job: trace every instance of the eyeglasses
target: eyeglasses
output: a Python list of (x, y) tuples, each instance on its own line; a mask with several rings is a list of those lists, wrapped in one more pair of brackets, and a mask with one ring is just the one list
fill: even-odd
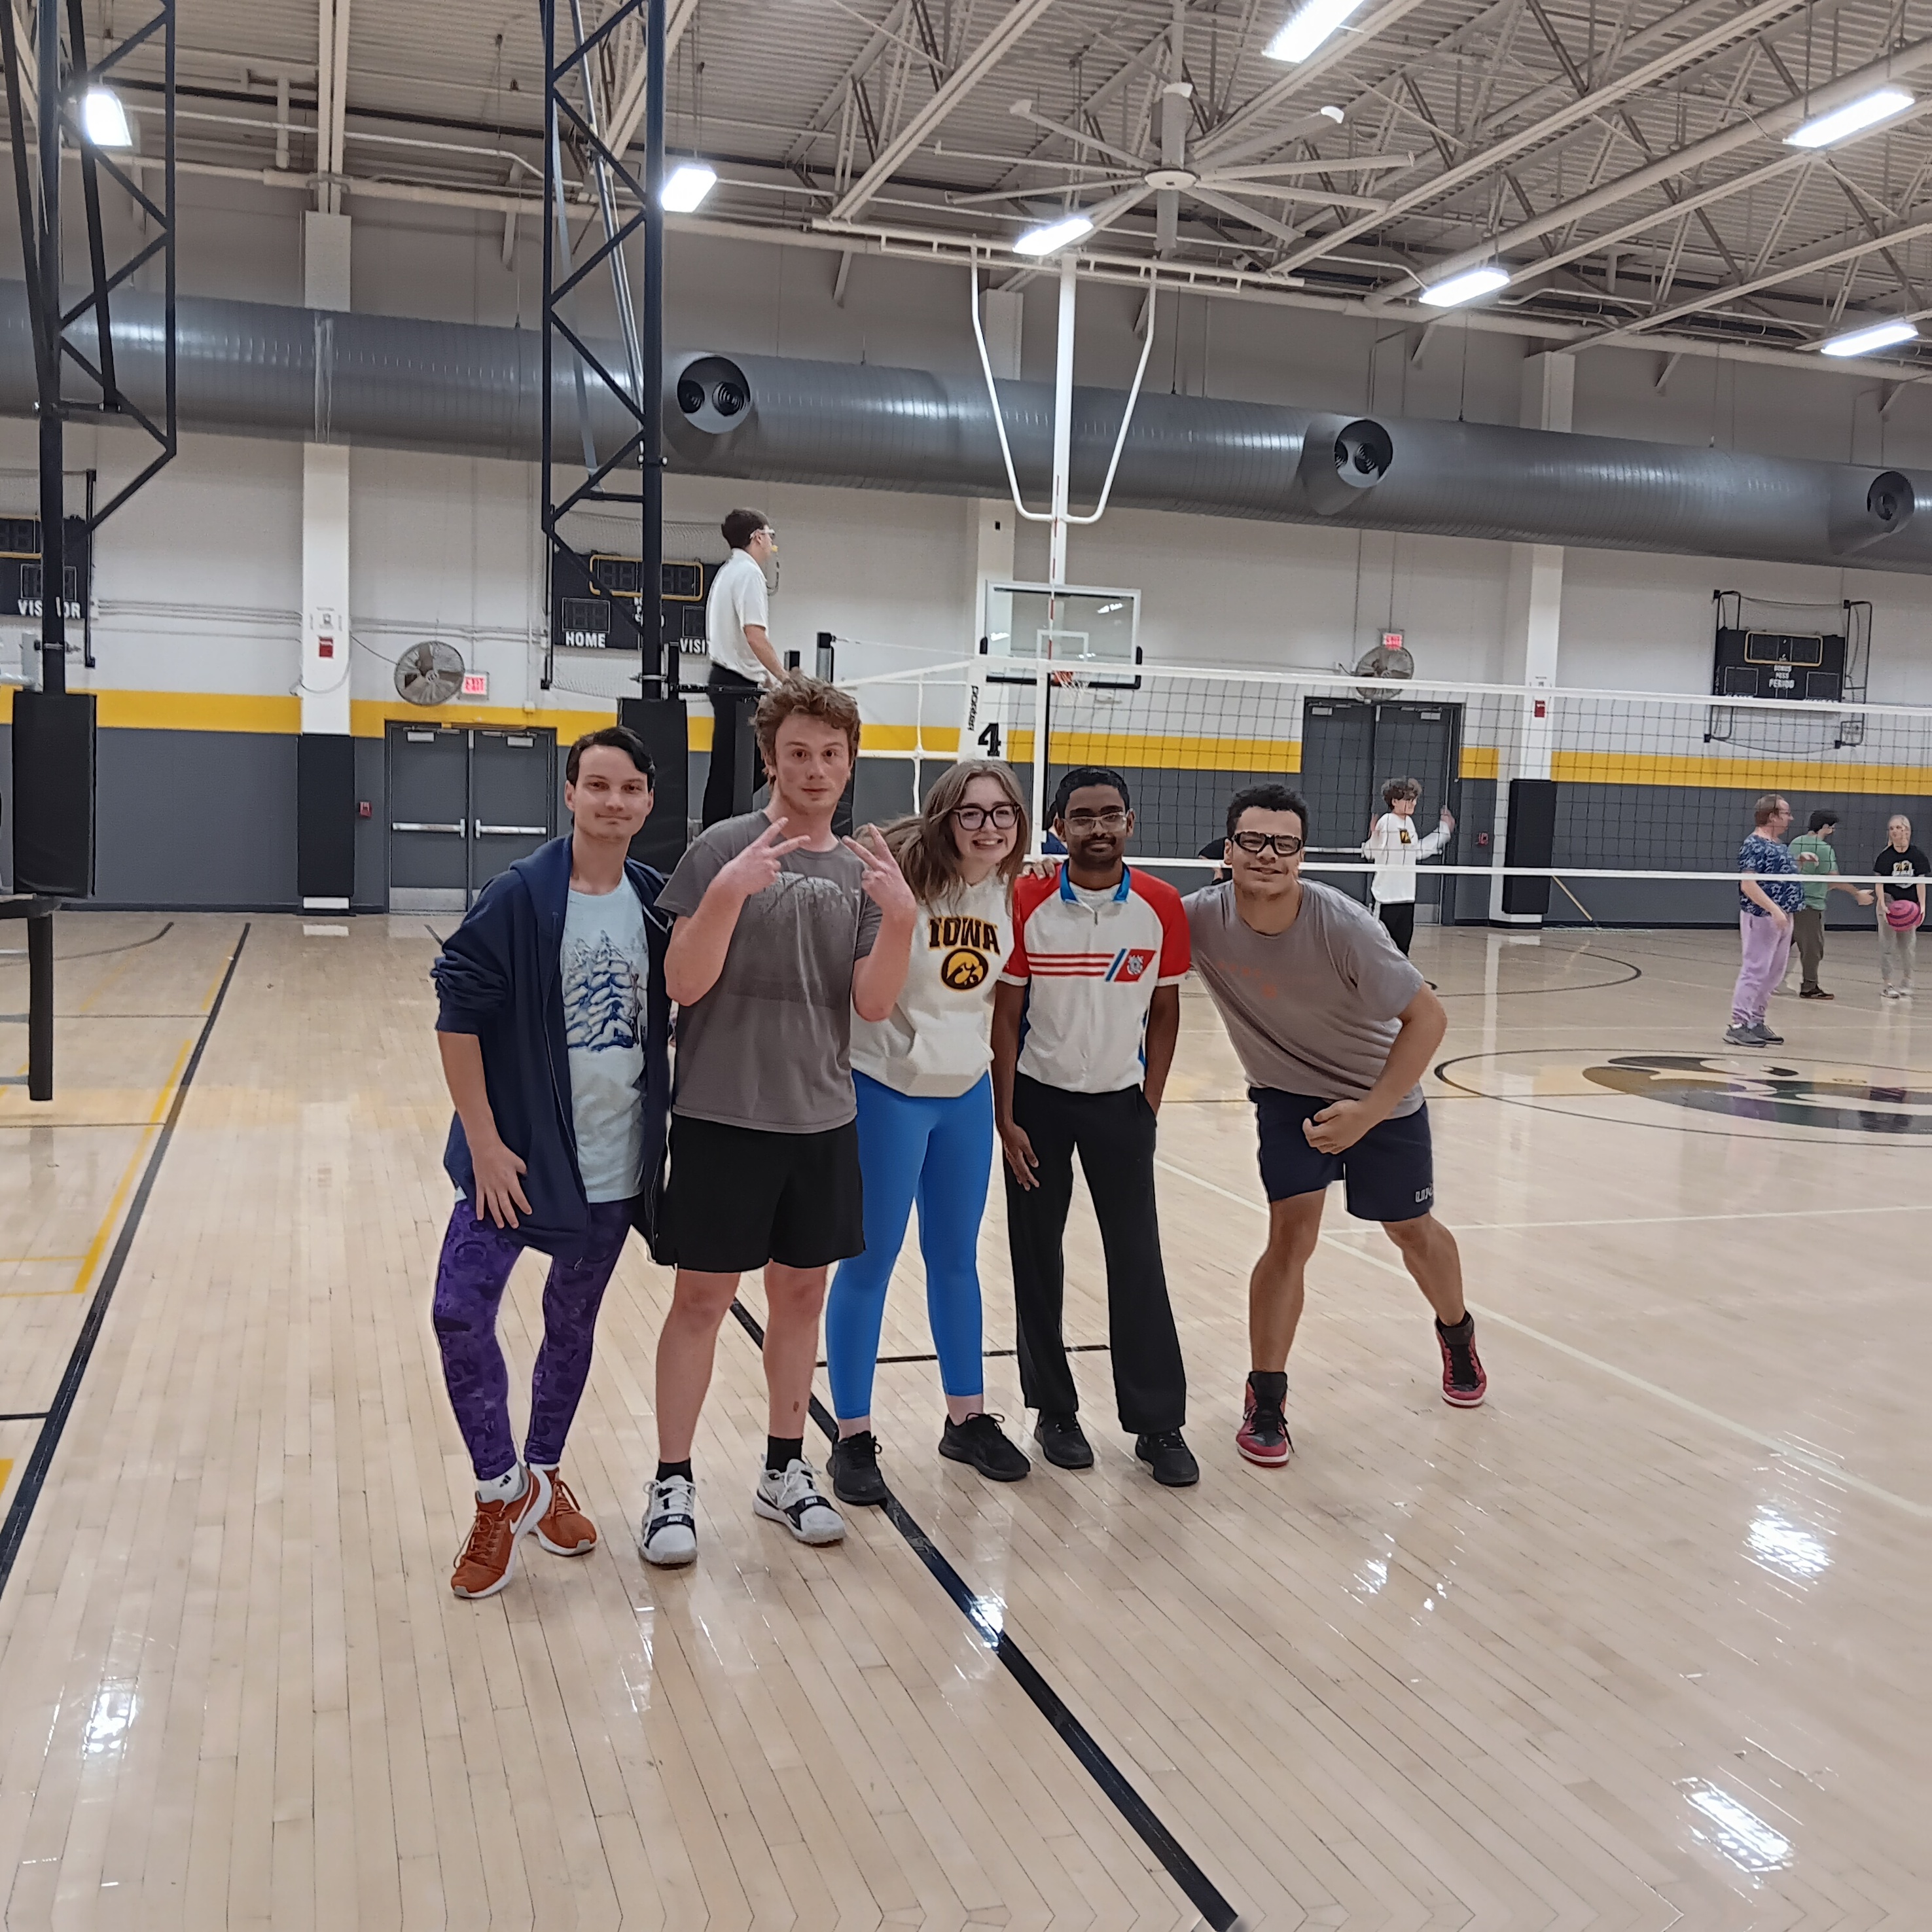
[(1250, 856), (1258, 856), (1270, 850), (1283, 859), (1294, 856), (1304, 850), (1305, 841), (1300, 836), (1283, 834), (1273, 835), (1251, 831), (1231, 834), (1228, 842)]
[(961, 828), (970, 832), (980, 830), (989, 824), (997, 830), (1005, 831), (1013, 829), (1018, 821), (1018, 808), (1010, 803), (1001, 803), (989, 808), (970, 805), (953, 807), (950, 815), (955, 819)]
[(1070, 830), (1085, 833), (1097, 830), (1118, 830), (1124, 829), (1129, 814), (1125, 809), (1114, 808), (1096, 813), (1079, 812), (1067, 814), (1065, 822)]

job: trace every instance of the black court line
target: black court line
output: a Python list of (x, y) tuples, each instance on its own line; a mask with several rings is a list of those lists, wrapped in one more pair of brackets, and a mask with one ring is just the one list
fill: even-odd
[[(1238, 1914), (1098, 1743), (919, 1524), (888, 1489), (884, 1513), (968, 1620), (984, 1646), (1001, 1663), (1124, 1818), (1214, 1932), (1238, 1932), (1243, 1922)], [(829, 1440), (837, 1440), (837, 1424), (814, 1394), (809, 1400), (812, 1418)], [(748, 1335), (762, 1348), (764, 1327), (735, 1298), (731, 1311)]]
[(0, 1414), (0, 1424), (13, 1423), (45, 1420), (48, 1412), (44, 1412)]
[[(937, 1362), (939, 1358), (935, 1352), (878, 1356), (876, 1361), (879, 1366)], [(1066, 1352), (1109, 1352), (1112, 1344), (1093, 1343), (1082, 1344), (1066, 1344)], [(1013, 1348), (984, 1350), (982, 1354), (987, 1358), (1016, 1358), (1018, 1351)], [(814, 1365), (824, 1370), (829, 1365), (823, 1358)]]
[(189, 1090), (242, 956), (252, 924), (246, 922), (206, 1016), (121, 1230), (96, 1289), (52, 1404), (25, 1465), (15, 1497), (0, 1528), (0, 1593), (3, 1594), (73, 1408)]
[[(56, 965), (90, 958), (109, 956), (152, 945), (166, 936), (176, 922), (170, 919), (155, 933), (145, 939), (118, 946), (69, 954), (56, 953)], [(0, 952), (0, 959), (26, 957), (25, 949), (7, 949)]]

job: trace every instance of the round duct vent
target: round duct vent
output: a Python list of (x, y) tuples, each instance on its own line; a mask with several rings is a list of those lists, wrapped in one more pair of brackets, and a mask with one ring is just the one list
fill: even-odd
[(687, 427), (708, 436), (722, 435), (740, 426), (746, 418), (752, 405), (751, 386), (742, 370), (727, 358), (706, 355), (692, 362), (679, 374), (674, 388), (679, 414)]
[(1874, 478), (1868, 492), (1866, 502), (1868, 514), (1888, 533), (1911, 516), (1915, 507), (1915, 494), (1909, 479), (1898, 472), (1887, 472)]
[(1366, 494), (1382, 482), (1394, 461), (1394, 440), (1387, 428), (1372, 419), (1318, 415), (1307, 424), (1296, 478), (1308, 502), (1322, 515), (1332, 515), (1359, 507)]
[(1916, 508), (1916, 492), (1910, 478), (1900, 471), (1887, 470), (1868, 477), (1842, 471), (1833, 490), (1828, 535), (1832, 550), (1840, 555), (1855, 554), (1891, 538), (1912, 520)]

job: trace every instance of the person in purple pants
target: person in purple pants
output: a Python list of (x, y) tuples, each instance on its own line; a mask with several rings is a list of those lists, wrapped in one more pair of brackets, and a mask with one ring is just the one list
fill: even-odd
[[(451, 1581), (458, 1597), (490, 1597), (511, 1580), (518, 1543), (530, 1532), (553, 1553), (579, 1556), (595, 1547), (598, 1534), (558, 1471), (566, 1438), (589, 1374), (598, 1307), (632, 1226), (652, 1237), (668, 1130), (669, 1006), (662, 964), (670, 923), (656, 908), (662, 876), (627, 856), (652, 806), (653, 765), (643, 741), (623, 727), (590, 733), (570, 749), (565, 797), (574, 827), (490, 882), (434, 964), (439, 1047), (454, 1111), (444, 1165), (460, 1192), (442, 1246), (431, 1313), (449, 1398), (477, 1480), (476, 1516)], [(498, 1310), (512, 1269), (526, 1248), (550, 1257), (524, 1450), (518, 1456), (508, 1416), (507, 1367), (495, 1333)]]
[[(1768, 996), (1785, 974), (1792, 939), (1793, 918), (1804, 902), (1796, 862), (1782, 840), (1792, 818), (1790, 803), (1780, 795), (1765, 794), (1755, 802), (1754, 832), (1743, 842), (1738, 854), (1742, 963), (1734, 990), (1731, 1021), (1724, 1037), (1729, 1045), (1760, 1048), (1784, 1042), (1765, 1023)], [(1761, 879), (1752, 874), (1789, 874), (1792, 877)]]

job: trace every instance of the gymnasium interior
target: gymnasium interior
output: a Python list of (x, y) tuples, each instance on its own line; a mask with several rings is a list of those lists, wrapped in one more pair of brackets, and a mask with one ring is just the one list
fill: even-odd
[[(10, 1932), (500, 1928), (1849, 1928), (1927, 1923), (1932, 1467), (1915, 1363), (1931, 1343), (1932, 1064), (1870, 898), (1897, 818), (1932, 833), (1931, 0), (0, 0), (11, 205), (0, 227), (0, 1925)], [(695, 1565), (653, 1570), (637, 1544), (656, 1452), (652, 1371), (673, 1276), (634, 1240), (613, 1277), (569, 1454), (599, 1544), (577, 1564), (532, 1552), (488, 1602), (450, 1594), (473, 1485), (444, 1394), (429, 1298), (451, 1196), (431, 964), (489, 881), (566, 832), (565, 760), (580, 736), (622, 722), (651, 748), (656, 802), (633, 856), (670, 873), (724, 766), (735, 812), (765, 802), (754, 740), (713, 728), (706, 622), (733, 510), (776, 532), (765, 574), (773, 647), (857, 700), (863, 727), (840, 831), (910, 814), (958, 758), (1004, 759), (1040, 822), (1069, 770), (1117, 770), (1133, 789), (1132, 866), (1191, 892), (1214, 878), (1230, 795), (1275, 780), (1306, 797), (1309, 875), (1364, 898), (1384, 784), (1410, 776), (1444, 842), (1420, 866), (1413, 959), (1449, 1016), (1423, 1090), (1490, 1384), (1480, 1409), (1444, 1405), (1424, 1308), (1383, 1232), (1330, 1202), (1289, 1374), (1293, 1459), (1274, 1471), (1238, 1454), (1250, 1271), (1269, 1226), (1243, 1067), (1197, 974), (1160, 1117), (1156, 1193), (1201, 1482), (1157, 1487), (1108, 1412), (1107, 1270), (1084, 1190), (1068, 1228), (1065, 1316), (1097, 1462), (989, 1486), (947, 1460), (917, 1242), (894, 1274), (874, 1397), (892, 1499), (823, 1550), (778, 1534), (737, 1480), (764, 1433), (758, 1279), (724, 1328), (695, 1454), (708, 1510)], [(1774, 988), (1769, 1044), (1726, 1041), (1739, 957), (1740, 849), (1764, 797), (1831, 823), (1844, 889), (1824, 894), (1822, 998)], [(1027, 1440), (998, 1178), (980, 1234), (988, 1408)], [(543, 1330), (542, 1265), (527, 1262), (502, 1310), (514, 1406)]]

